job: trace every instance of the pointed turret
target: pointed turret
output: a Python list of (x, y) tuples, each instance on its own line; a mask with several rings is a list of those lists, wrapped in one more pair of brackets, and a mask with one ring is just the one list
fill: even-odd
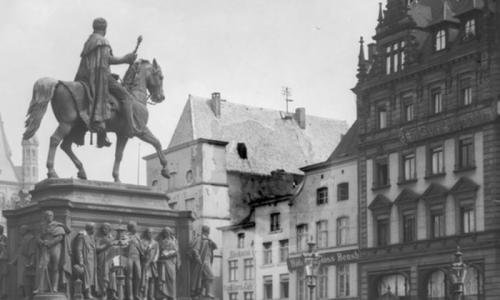
[(358, 58), (358, 71), (357, 78), (361, 80), (366, 74), (367, 69), (366, 68), (366, 62), (364, 50), (364, 41), (362, 35), (360, 38), (359, 44), (360, 42), (360, 48)]
[(379, 2), (379, 6), (378, 21), (378, 25), (377, 27), (381, 26), (383, 22), (384, 18), (383, 17), (383, 13), (382, 2)]
[(38, 174), (39, 176), (38, 167), (38, 149), (39, 143), (37, 138), (38, 137), (34, 136), (27, 140), (23, 139), (22, 144), (23, 153), (22, 160), (22, 185), (23, 190), (27, 191), (31, 189), (36, 182), (38, 182)]

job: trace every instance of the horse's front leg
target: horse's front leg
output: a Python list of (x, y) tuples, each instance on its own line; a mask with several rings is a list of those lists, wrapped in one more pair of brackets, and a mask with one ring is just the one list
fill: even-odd
[(119, 170), (122, 158), (123, 158), (123, 152), (126, 145), (128, 141), (128, 137), (126, 135), (118, 133), (117, 135), (117, 139), (115, 153), (115, 158), (112, 175), (113, 175), (114, 181), (118, 183), (121, 182), (119, 176)]
[(153, 135), (149, 129), (149, 128), (145, 127), (142, 134), (138, 137), (138, 138), (147, 143), (151, 144), (155, 149), (159, 159), (161, 166), (162, 164), (162, 168), (161, 172), (162, 176), (168, 179), (170, 177), (166, 159), (162, 151), (162, 146), (159, 140)]
[(48, 170), (47, 174), (48, 178), (59, 178), (55, 171), (54, 166), (55, 154), (58, 146), (64, 138), (68, 135), (71, 130), (71, 124), (61, 123), (60, 124), (52, 135), (50, 139), (50, 144), (49, 148), (47, 161), (46, 165)]

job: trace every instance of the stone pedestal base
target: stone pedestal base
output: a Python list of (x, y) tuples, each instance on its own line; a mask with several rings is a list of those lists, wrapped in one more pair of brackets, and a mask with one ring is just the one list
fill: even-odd
[(68, 300), (65, 294), (57, 293), (41, 293), (43, 294), (38, 294), (34, 296), (33, 300)]
[[(155, 237), (165, 226), (171, 227), (176, 233), (182, 262), (177, 279), (177, 289), (179, 298), (189, 296), (189, 245), (191, 238), (193, 216), (190, 211), (174, 211), (169, 208), (165, 193), (145, 186), (73, 179), (47, 179), (37, 184), (32, 192), (32, 198), (31, 203), (25, 207), (13, 210), (4, 210), (3, 214), (7, 220), (9, 251), (13, 258), (17, 250), (21, 237), (19, 231), (20, 225), (28, 225), (36, 236), (40, 228), (40, 223), (43, 211), (50, 210), (54, 212), (55, 220), (64, 224), (71, 229), (71, 242), (76, 234), (84, 230), (85, 224), (92, 222), (96, 224), (96, 236), (103, 222), (110, 223), (112, 229), (125, 228), (128, 222), (133, 221), (137, 222), (139, 234), (145, 229), (151, 228)], [(15, 300), (22, 299), (17, 288), (20, 283), (16, 282), (17, 276), (15, 267), (9, 267), (9, 292), (8, 300)], [(62, 299), (67, 300), (65, 295), (53, 294), (39, 294), (33, 299), (38, 300), (46, 299), (51, 300)], [(70, 288), (73, 295), (75, 291), (74, 282), (70, 282)]]

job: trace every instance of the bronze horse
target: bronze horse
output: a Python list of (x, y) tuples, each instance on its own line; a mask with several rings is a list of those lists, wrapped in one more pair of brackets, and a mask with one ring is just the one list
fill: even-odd
[[(88, 129), (80, 113), (82, 107), (86, 107), (88, 103), (83, 85), (78, 82), (64, 82), (51, 78), (41, 78), (35, 82), (32, 99), (28, 110), (23, 139), (30, 139), (38, 129), (50, 101), (54, 114), (59, 124), (57, 128), (50, 138), (50, 146), (47, 160), (48, 178), (58, 178), (54, 168), (54, 162), (57, 146), (61, 143), (61, 148), (70, 158), (78, 170), (77, 176), (81, 179), (87, 179), (86, 173), (81, 162), (74, 153), (72, 149), (72, 143), (83, 144), (84, 136)], [(165, 99), (163, 91), (163, 75), (160, 67), (154, 59), (152, 64), (146, 60), (138, 60), (128, 68), (123, 81), (125, 87), (134, 98), (133, 109), (134, 118), (141, 131), (136, 136), (143, 141), (152, 145), (156, 151), (162, 166), (161, 174), (165, 177), (169, 177), (166, 159), (162, 152), (162, 145), (146, 126), (148, 119), (148, 111), (146, 106), (149, 98), (155, 103), (160, 103)], [(125, 122), (124, 117), (120, 112), (120, 104), (114, 99), (110, 98), (109, 104), (112, 116), (106, 121), (106, 131), (116, 133), (117, 138), (116, 142), (115, 159), (112, 174), (115, 182), (120, 182), (119, 169), (124, 149), (129, 138), (123, 129)]]

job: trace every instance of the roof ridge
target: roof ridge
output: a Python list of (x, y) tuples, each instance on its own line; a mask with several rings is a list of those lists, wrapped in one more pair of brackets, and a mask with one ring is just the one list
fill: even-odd
[(195, 122), (193, 106), (192, 102), (193, 98), (192, 99), (193, 95), (189, 94), (188, 95), (188, 101), (187, 105), (189, 105), (189, 112), (191, 120), (190, 124), (192, 132), (192, 138), (193, 140), (197, 139), (196, 129)]

